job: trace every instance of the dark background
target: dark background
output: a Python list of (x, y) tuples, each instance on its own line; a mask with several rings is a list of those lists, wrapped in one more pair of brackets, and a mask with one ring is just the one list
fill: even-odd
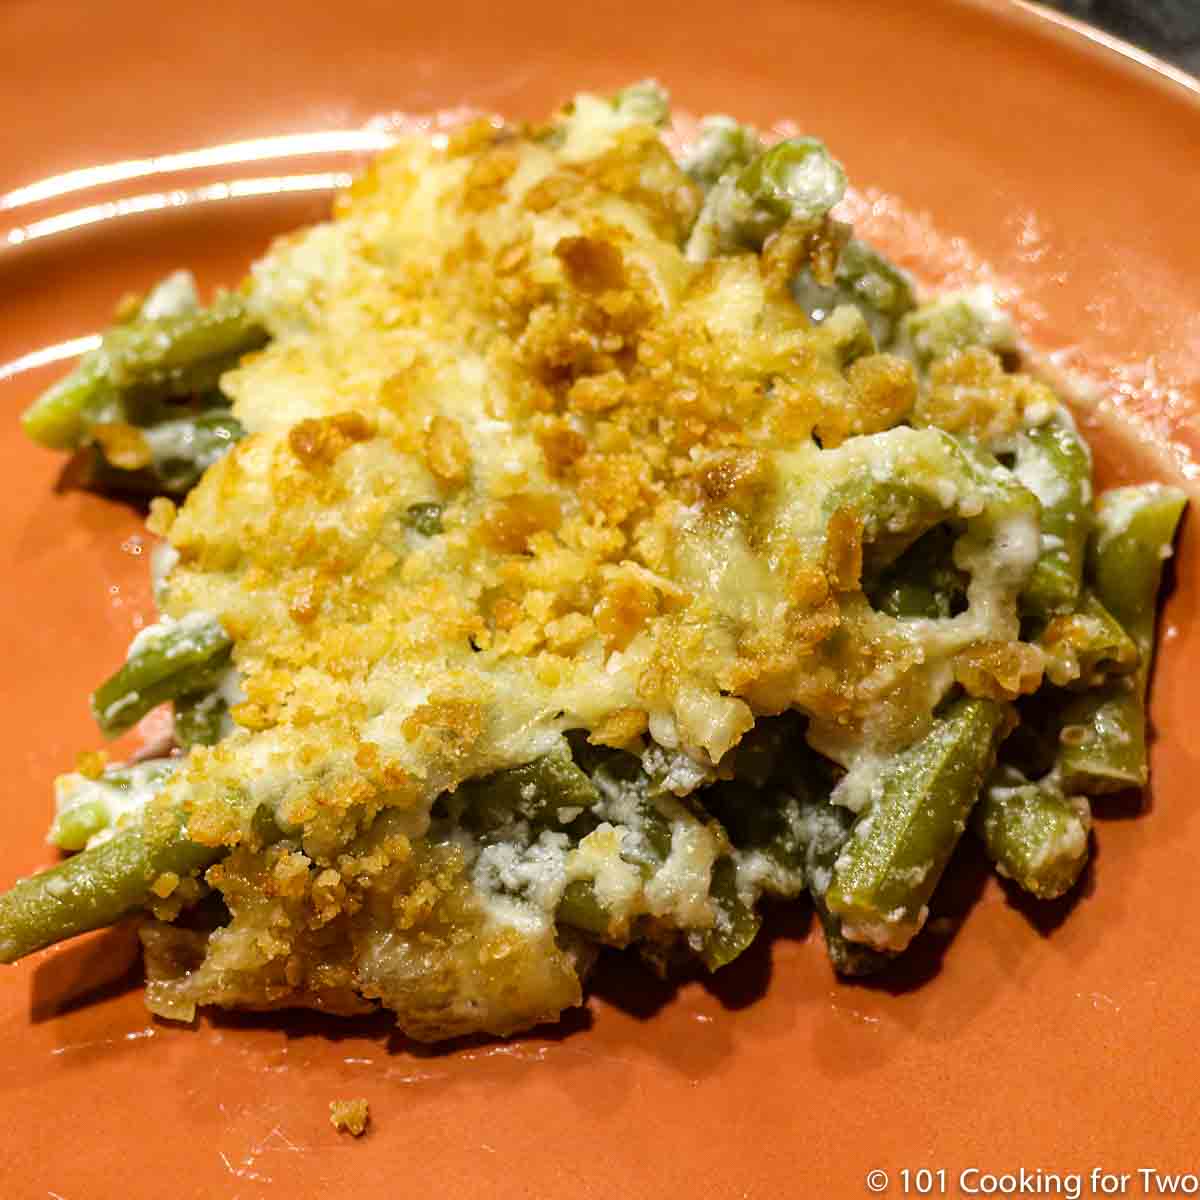
[(1200, 0), (1045, 0), (1048, 6), (1097, 25), (1195, 74), (1200, 75)]

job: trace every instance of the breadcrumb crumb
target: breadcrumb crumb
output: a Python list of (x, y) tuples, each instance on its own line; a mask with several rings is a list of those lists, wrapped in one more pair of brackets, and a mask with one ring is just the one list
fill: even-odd
[(346, 1100), (334, 1100), (330, 1102), (330, 1123), (340, 1132), (346, 1132), (357, 1138), (364, 1134), (369, 1120), (369, 1105), (365, 1097)]

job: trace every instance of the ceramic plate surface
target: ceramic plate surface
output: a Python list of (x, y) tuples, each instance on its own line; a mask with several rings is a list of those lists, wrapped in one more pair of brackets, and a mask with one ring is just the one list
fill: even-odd
[[(987, 275), (1009, 299), (1029, 342), (1093, 384), (1086, 420), (1103, 482), (1192, 476), (1200, 393), (1200, 104), (1194, 87), (1022, 7), (947, 1), (846, 0), (554, 5), (535, 0), (407, 5), (367, 1), (221, 4), (10, 0), (0, 8), (0, 299), (1, 644), (0, 723), (7, 762), (0, 885), (45, 862), (51, 778), (97, 741), (85, 697), (118, 660), (149, 603), (146, 536), (134, 511), (57, 485), (61, 462), (20, 438), (15, 416), (126, 293), (188, 263), (206, 287), (235, 280), (273, 234), (322, 215), (330, 187), (394, 134), (397, 115), (469, 106), (534, 118), (579, 88), (604, 89), (654, 73), (689, 112), (728, 111), (765, 126), (786, 118), (826, 139), (858, 187), (850, 205), (866, 231), (933, 284)], [(186, 1029), (152, 1021), (143, 1009), (131, 932), (112, 930), (0, 971), (0, 1195), (64, 1200), (446, 1196), (863, 1197), (874, 1169), (902, 1196), (903, 1170), (944, 1169), (947, 1194), (959, 1194), (960, 1172), (1127, 1172), (1135, 1196), (1139, 1169), (1200, 1170), (1195, 1054), (1200, 968), (1197, 892), (1200, 660), (1194, 515), (1178, 557), (1153, 697), (1153, 786), (1144, 801), (1099, 804), (1096, 857), (1076, 897), (1041, 908), (1022, 903), (967, 853), (939, 891), (934, 924), (905, 975), (877, 985), (838, 984), (806, 914), (782, 915), (740, 964), (705, 984), (661, 985), (633, 963), (607, 962), (584, 1009), (547, 1034), (428, 1050), (394, 1037), (387, 1021), (216, 1015)], [(374, 1126), (358, 1143), (329, 1127), (329, 1100), (368, 1097)]]

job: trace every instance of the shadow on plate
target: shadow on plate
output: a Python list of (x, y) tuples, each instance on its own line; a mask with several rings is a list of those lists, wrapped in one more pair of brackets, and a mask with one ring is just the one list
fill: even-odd
[[(589, 996), (639, 1022), (652, 1022), (690, 986), (702, 987), (726, 1012), (737, 1013), (762, 1002), (771, 988), (779, 948), (790, 945), (803, 950), (790, 958), (789, 969), (806, 973), (801, 988), (826, 992), (832, 987), (903, 995), (931, 985), (967, 916), (982, 894), (993, 871), (977, 843), (971, 838), (956, 853), (937, 890), (926, 927), (905, 954), (877, 975), (837, 981), (827, 961), (820, 933), (808, 902), (767, 904), (761, 934), (737, 960), (712, 975), (700, 968), (684, 970), (663, 979), (634, 953), (605, 950), (588, 980)], [(31, 1021), (41, 1023), (141, 988), (142, 982), (138, 941), (131, 922), (66, 947), (39, 965), (32, 978)], [(482, 1034), (434, 1044), (416, 1042), (397, 1031), (392, 1015), (384, 1010), (350, 1018), (302, 1009), (265, 1012), (246, 1012), (208, 1009), (202, 1022), (217, 1029), (270, 1031), (290, 1041), (313, 1039), (335, 1043), (358, 1039), (373, 1042), (389, 1054), (431, 1060), (473, 1054), (501, 1043)], [(1082, 880), (1067, 896), (1055, 901), (1038, 901), (1009, 882), (1001, 881), (1005, 898), (1044, 939), (1053, 934), (1094, 886), (1094, 868), (1090, 862)], [(566, 1012), (560, 1021), (503, 1041), (509, 1047), (563, 1043), (592, 1028), (596, 1017), (587, 1005)], [(1114, 799), (1121, 804), (1139, 801), (1135, 793)]]
[[(712, 976), (701, 969), (678, 972), (665, 980), (632, 953), (604, 950), (588, 980), (587, 994), (639, 1021), (650, 1021), (675, 1000), (683, 986), (698, 982), (729, 1011), (741, 1010), (761, 1000), (770, 986), (774, 946), (782, 942), (802, 942), (811, 934), (812, 914), (808, 904), (771, 905), (758, 938), (739, 959)], [(349, 1018), (303, 1010), (259, 1013), (208, 1010), (204, 1020), (218, 1028), (271, 1030), (291, 1040), (314, 1037), (334, 1041), (365, 1039), (379, 1042), (391, 1055), (403, 1054), (420, 1059), (443, 1059), (496, 1046), (498, 1039), (485, 1035), (473, 1035), (431, 1044), (414, 1041), (396, 1030), (392, 1016), (385, 1011)], [(560, 1021), (504, 1040), (505, 1045), (561, 1043), (589, 1030), (596, 1020), (587, 1005), (565, 1011)]]
[(68, 945), (38, 964), (33, 974), (30, 999), (30, 1021), (37, 1024), (62, 1017), (77, 1010), (113, 999), (140, 988), (143, 982), (140, 957), (140, 946), (134, 924), (126, 923)]
[(119, 505), (144, 518), (148, 515), (151, 495), (103, 486), (99, 473), (97, 452), (91, 447), (84, 447), (70, 456), (64, 463), (54, 484), (53, 492), (59, 496), (75, 492), (81, 492), (102, 497), (108, 503)]

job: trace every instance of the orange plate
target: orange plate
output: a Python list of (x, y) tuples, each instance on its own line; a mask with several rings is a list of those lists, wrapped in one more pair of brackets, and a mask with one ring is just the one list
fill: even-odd
[[(1193, 516), (1165, 621), (1167, 636), (1154, 688), (1154, 785), (1145, 802), (1100, 804), (1096, 858), (1075, 900), (1033, 906), (1001, 886), (969, 851), (939, 892), (937, 921), (904, 976), (876, 986), (835, 983), (806, 913), (784, 914), (736, 968), (674, 989), (620, 959), (599, 970), (588, 1007), (546, 1035), (433, 1050), (408, 1045), (378, 1021), (213, 1015), (189, 1030), (152, 1021), (143, 1010), (129, 931), (101, 934), (0, 972), (0, 1174), (5, 1198), (410, 1196), (865, 1196), (869, 1169), (887, 1170), (899, 1196), (903, 1169), (944, 1168), (950, 1195), (963, 1169), (1133, 1172), (1125, 1194), (1139, 1195), (1138, 1167), (1194, 1171), (1200, 1096), (1194, 1082), (1200, 947), (1194, 880), (1200, 660)], [(234, 163), (188, 160), (145, 164), (122, 180), (72, 177), (38, 193), (10, 190), (83, 166), (285, 133), (359, 129), (375, 114), (467, 104), (533, 118), (573, 91), (658, 74), (687, 111), (727, 110), (765, 125), (787, 116), (825, 137), (864, 192), (856, 204), (871, 231), (927, 278), (955, 279), (989, 265), (1034, 343), (1099, 380), (1102, 412), (1145, 421), (1141, 446), (1099, 438), (1098, 466), (1106, 483), (1189, 469), (1200, 390), (1200, 104), (1192, 87), (1018, 6), (944, 1), (856, 0), (553, 5), (536, 0), (399, 6), (377, 0), (240, 4), (60, 1), (4, 5), (0, 99), (7, 150), (0, 165), (0, 227), (25, 230), (0, 245), (0, 364), (98, 328), (118, 296), (181, 264), (195, 265), (204, 285), (233, 280), (272, 233), (319, 215), (327, 201), (319, 176), (361, 161), (358, 141), (259, 146)], [(44, 862), (51, 777), (97, 740), (86, 709), (87, 690), (117, 662), (149, 599), (137, 514), (115, 503), (55, 488), (60, 459), (22, 441), (14, 417), (56, 369), (0, 371), (4, 668), (0, 704), (10, 761), (0, 883)], [(330, 1098), (368, 1097), (374, 1126), (361, 1143), (335, 1133), (327, 1119)], [(221, 201), (214, 183), (281, 176), (316, 189)], [(104, 204), (157, 194), (158, 211), (106, 220)]]

